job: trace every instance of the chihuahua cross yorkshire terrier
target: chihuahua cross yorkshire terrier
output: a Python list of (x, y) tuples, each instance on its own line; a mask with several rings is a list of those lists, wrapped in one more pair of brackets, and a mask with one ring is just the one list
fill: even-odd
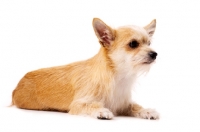
[(154, 109), (146, 109), (131, 100), (131, 89), (137, 78), (142, 73), (147, 72), (154, 61), (156, 59), (157, 53), (150, 48), (151, 38), (153, 36), (156, 26), (156, 20), (153, 20), (151, 23), (144, 27), (132, 26), (123, 26), (116, 29), (111, 28), (98, 18), (93, 18), (93, 28), (101, 46), (99, 52), (93, 57), (85, 61), (77, 62), (62, 66), (41, 69), (29, 72), (21, 79), (12, 95), (12, 104), (17, 106), (18, 108), (36, 110), (53, 110), (62, 111), (77, 115), (83, 114), (90, 115), (99, 119), (112, 119), (114, 115), (121, 115), (137, 117), (147, 119), (159, 119), (159, 115)]

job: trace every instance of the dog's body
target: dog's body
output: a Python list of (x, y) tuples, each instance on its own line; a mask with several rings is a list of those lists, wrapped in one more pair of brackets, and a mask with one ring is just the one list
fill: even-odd
[(158, 119), (159, 115), (157, 112), (151, 109), (144, 109), (139, 105), (131, 101), (131, 88), (138, 75), (149, 70), (151, 64), (156, 58), (157, 53), (155, 52), (149, 47), (151, 38), (155, 30), (156, 25), (156, 21), (154, 20), (144, 28), (135, 26), (126, 26), (116, 29), (112, 29), (99, 19), (95, 18), (93, 21), (94, 30), (99, 40), (101, 47), (97, 55), (85, 61), (77, 62), (63, 66), (41, 69), (27, 73), (20, 81), (13, 93), (13, 104), (20, 108), (38, 110), (51, 110), (66, 111), (72, 114), (86, 114), (102, 119), (109, 119), (113, 118), (113, 115), (124, 115), (150, 119)]

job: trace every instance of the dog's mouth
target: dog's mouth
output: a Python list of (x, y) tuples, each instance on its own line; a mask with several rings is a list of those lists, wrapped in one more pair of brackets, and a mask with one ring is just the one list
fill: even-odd
[(143, 64), (150, 64), (154, 62), (154, 60), (150, 60), (143, 62)]
[(151, 64), (153, 62), (145, 62), (142, 64)]

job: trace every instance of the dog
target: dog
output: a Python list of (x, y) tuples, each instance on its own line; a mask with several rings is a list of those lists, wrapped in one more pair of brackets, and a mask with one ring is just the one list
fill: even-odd
[(135, 84), (139, 75), (148, 72), (151, 66), (156, 59), (157, 53), (150, 48), (151, 40), (156, 28), (156, 21), (155, 19), (149, 24), (143, 27), (135, 26), (122, 26), (116, 29), (112, 28), (98, 18), (93, 18), (93, 28), (101, 47), (97, 54), (88, 60), (76, 62), (66, 65), (41, 69), (29, 72), (21, 79), (12, 94), (12, 104), (19, 108), (34, 110), (53, 110), (65, 112), (76, 115), (89, 115), (98, 119), (111, 119), (115, 116), (120, 115), (136, 117), (146, 119), (159, 119), (159, 113), (152, 109), (146, 109), (141, 106), (132, 100), (131, 89), (132, 91), (132, 85)]

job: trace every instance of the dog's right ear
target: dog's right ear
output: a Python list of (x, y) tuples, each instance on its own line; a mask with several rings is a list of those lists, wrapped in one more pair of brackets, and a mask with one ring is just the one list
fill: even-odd
[(146, 29), (147, 33), (148, 33), (149, 37), (152, 37), (155, 31), (156, 27), (156, 19), (152, 20), (152, 22), (143, 28)]
[(108, 26), (101, 20), (97, 18), (94, 18), (93, 21), (93, 26), (95, 33), (98, 38), (100, 43), (105, 47), (109, 47), (111, 44), (113, 40), (114, 42), (115, 37), (114, 32), (114, 30)]

